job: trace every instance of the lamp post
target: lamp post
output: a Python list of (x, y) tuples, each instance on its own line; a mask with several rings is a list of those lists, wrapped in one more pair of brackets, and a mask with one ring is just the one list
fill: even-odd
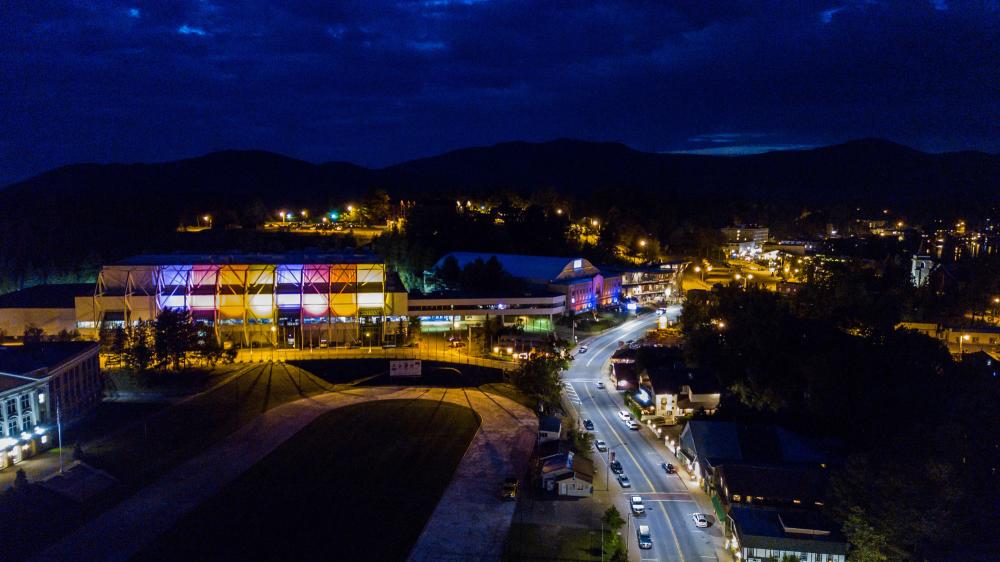
[(959, 337), (960, 349), (960, 357), (964, 356), (964, 342), (968, 341), (971, 337), (967, 334), (962, 334), (960, 338)]
[(277, 344), (276, 331), (277, 331), (276, 327), (272, 325), (270, 329), (272, 336), (272, 347), (271, 360), (273, 363), (275, 354), (275, 349)]

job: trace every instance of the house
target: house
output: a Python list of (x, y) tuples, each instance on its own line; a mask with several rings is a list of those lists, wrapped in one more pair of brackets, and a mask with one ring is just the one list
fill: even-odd
[(669, 419), (700, 411), (712, 413), (718, 408), (721, 394), (718, 382), (714, 375), (698, 369), (689, 368), (679, 361), (672, 364), (646, 368), (639, 374), (639, 389), (635, 396), (636, 400), (649, 414)]
[(559, 495), (563, 496), (584, 497), (592, 495), (593, 491), (594, 468), (593, 461), (580, 455), (569, 452), (567, 453), (554, 455), (540, 459), (540, 472), (542, 487), (548, 491), (554, 491)]
[(779, 510), (747, 506), (736, 506), (727, 515), (727, 529), (731, 535), (728, 543), (730, 549), (738, 559), (748, 562), (763, 562), (773, 560), (781, 560), (788, 556), (804, 562), (846, 562), (847, 541), (839, 531), (837, 526), (814, 511), (796, 510)]
[(755, 463), (732, 463), (719, 466), (716, 471), (715, 490), (725, 506), (733, 506), (745, 504), (765, 506), (793, 508), (820, 507), (824, 505), (829, 474), (828, 470), (822, 466), (808, 465), (779, 465)]
[(635, 363), (611, 363), (610, 379), (617, 389), (628, 390), (637, 389), (639, 381)]
[(791, 464), (819, 466), (828, 462), (827, 455), (819, 445), (783, 428), (769, 425), (749, 425), (732, 422), (693, 420), (688, 422), (681, 434), (677, 455), (692, 480), (696, 480), (708, 491), (715, 487), (717, 469), (722, 466), (742, 463), (777, 464)]
[(100, 402), (103, 388), (98, 359), (98, 344), (89, 342), (51, 342), (12, 347), (0, 347), (0, 469), (11, 466), (51, 446), (57, 423), (68, 423), (84, 415)]
[(550, 441), (554, 441), (559, 439), (561, 435), (561, 421), (558, 417), (552, 416), (542, 416), (539, 418), (538, 443), (544, 443)]

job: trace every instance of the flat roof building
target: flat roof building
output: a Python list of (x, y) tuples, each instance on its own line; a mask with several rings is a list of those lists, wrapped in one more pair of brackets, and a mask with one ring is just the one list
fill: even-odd
[(484, 252), (453, 252), (444, 256), (435, 264), (435, 268), (441, 268), (449, 258), (454, 258), (460, 269), (477, 260), (488, 262), (492, 257), (496, 259), (507, 273), (530, 284), (546, 287), (550, 291), (566, 296), (565, 311), (580, 312), (606, 306), (616, 305), (620, 302), (621, 284), (621, 276), (616, 274), (605, 275), (588, 260), (578, 257), (535, 256)]
[(98, 359), (98, 344), (91, 342), (48, 342), (21, 346), (0, 346), (0, 469), (11, 466), (52, 445), (53, 431), (57, 422), (68, 423), (83, 416), (101, 401), (103, 386)]
[(800, 510), (779, 510), (735, 505), (729, 513), (727, 524), (732, 533), (731, 550), (739, 555), (739, 559), (748, 561), (781, 560), (788, 556), (808, 562), (845, 562), (847, 551), (847, 541), (834, 524), (816, 512)]

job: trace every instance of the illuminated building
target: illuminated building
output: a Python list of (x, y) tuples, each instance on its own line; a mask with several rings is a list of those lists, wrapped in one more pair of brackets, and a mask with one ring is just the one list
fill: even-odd
[(276, 345), (280, 347), (320, 347), (358, 342), (364, 344), (379, 343), (392, 339), (405, 324), (407, 298), (397, 276), (387, 272), (383, 260), (371, 254), (286, 253), (282, 254), (141, 255), (102, 268), (97, 280), (90, 317), (77, 319), (80, 330), (118, 327), (156, 318), (163, 309), (189, 310), (195, 322), (212, 329), (219, 341), (240, 345)]
[(6, 468), (54, 445), (57, 438), (57, 423), (66, 423), (82, 417), (101, 401), (102, 383), (98, 359), (98, 344), (90, 342), (49, 342), (14, 347), (0, 346), (0, 469)]
[(580, 312), (620, 304), (622, 280), (619, 274), (605, 274), (585, 258), (576, 258), (469, 252), (453, 252), (443, 257), (436, 263), (435, 268), (441, 268), (449, 257), (454, 258), (461, 269), (479, 259), (485, 263), (492, 258), (496, 259), (507, 273), (532, 285), (544, 287), (548, 290), (566, 296), (565, 311)]

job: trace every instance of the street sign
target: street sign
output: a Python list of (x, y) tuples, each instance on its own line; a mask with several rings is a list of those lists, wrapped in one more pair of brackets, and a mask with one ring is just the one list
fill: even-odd
[(422, 370), (421, 360), (389, 360), (390, 369), (389, 373), (391, 377), (420, 377)]

